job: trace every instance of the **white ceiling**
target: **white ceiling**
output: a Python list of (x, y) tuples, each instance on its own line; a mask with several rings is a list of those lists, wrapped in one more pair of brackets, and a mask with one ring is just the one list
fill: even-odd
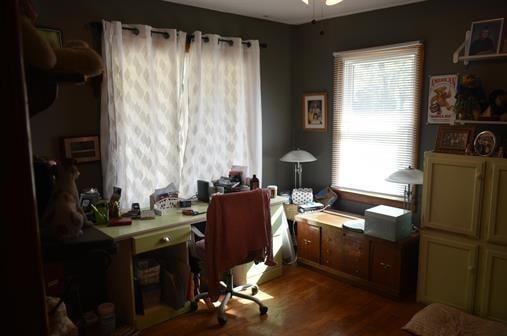
[[(165, 0), (171, 2), (214, 10), (229, 13), (264, 19), (272, 21), (290, 24), (298, 24), (310, 22), (313, 18), (313, 1), (316, 1), (315, 9), (317, 20), (321, 19), (321, 1), (325, 3), (325, 0), (310, 0), (310, 5), (306, 5), (300, 0)], [(323, 18), (329, 18), (347, 15), (384, 8), (398, 6), (427, 0), (343, 0), (343, 2), (333, 6), (323, 6)]]

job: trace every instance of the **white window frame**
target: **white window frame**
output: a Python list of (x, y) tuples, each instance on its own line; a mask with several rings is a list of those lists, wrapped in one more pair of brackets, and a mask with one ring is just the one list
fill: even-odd
[(333, 127), (332, 175), (331, 185), (336, 189), (340, 190), (345, 195), (344, 199), (359, 201), (377, 203), (379, 199), (390, 200), (396, 202), (403, 200), (402, 189), (400, 185), (400, 192), (396, 195), (385, 194), (369, 190), (361, 190), (348, 188), (338, 185), (339, 173), (340, 129), (340, 117), (343, 112), (343, 86), (344, 68), (343, 64), (344, 60), (351, 59), (355, 57), (375, 58), (383, 54), (387, 55), (390, 54), (396, 55), (397, 51), (407, 53), (407, 50), (413, 50), (416, 58), (414, 78), (415, 80), (414, 86), (413, 115), (413, 120), (412, 127), (414, 131), (412, 135), (413, 148), (410, 163), (411, 167), (417, 167), (419, 144), (419, 135), (422, 91), (423, 87), (423, 62), (424, 54), (423, 43), (420, 41), (411, 41), (413, 42), (402, 43), (363, 49), (339, 52), (333, 53), (334, 59), (334, 104)]

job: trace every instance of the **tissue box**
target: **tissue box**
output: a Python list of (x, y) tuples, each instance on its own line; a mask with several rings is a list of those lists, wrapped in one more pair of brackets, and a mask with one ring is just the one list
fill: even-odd
[(411, 211), (403, 209), (381, 205), (365, 210), (365, 216), (364, 233), (368, 235), (392, 241), (397, 241), (407, 237), (410, 235), (412, 228), (411, 215)]

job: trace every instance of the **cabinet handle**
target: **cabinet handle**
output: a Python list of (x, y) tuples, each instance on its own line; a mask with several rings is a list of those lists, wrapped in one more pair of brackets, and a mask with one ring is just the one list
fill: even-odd
[(170, 237), (169, 236), (165, 236), (161, 238), (160, 241), (162, 243), (167, 243), (171, 241)]
[(310, 240), (305, 239), (303, 240), (305, 245), (308, 245), (312, 243), (312, 241)]
[(380, 262), (380, 265), (386, 270), (390, 269), (392, 266), (389, 264), (383, 263), (385, 262)]
[(477, 173), (475, 177), (477, 180), (481, 180), (483, 179), (483, 175), (482, 172), (478, 172), (480, 173)]

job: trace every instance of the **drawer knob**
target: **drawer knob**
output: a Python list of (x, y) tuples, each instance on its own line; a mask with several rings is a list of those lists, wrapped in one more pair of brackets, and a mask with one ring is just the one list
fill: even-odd
[(161, 238), (160, 241), (162, 243), (167, 243), (171, 241), (170, 237), (169, 236), (165, 236)]
[(383, 268), (387, 270), (391, 268), (391, 265), (383, 262), (380, 262), (380, 264)]

